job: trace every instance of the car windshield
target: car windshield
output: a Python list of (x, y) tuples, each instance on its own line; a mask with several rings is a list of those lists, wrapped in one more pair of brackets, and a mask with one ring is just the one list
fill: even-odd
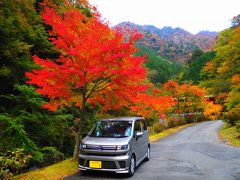
[(99, 121), (96, 125), (93, 130), (90, 134), (89, 136), (92, 137), (102, 137), (119, 138), (127, 137), (131, 136), (132, 128), (132, 121)]

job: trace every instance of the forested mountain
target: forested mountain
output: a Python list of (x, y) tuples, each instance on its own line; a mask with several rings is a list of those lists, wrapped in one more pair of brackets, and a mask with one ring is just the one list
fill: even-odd
[(148, 69), (148, 78), (155, 84), (161, 83), (161, 84), (166, 82), (170, 79), (176, 79), (177, 76), (182, 72), (184, 68), (182, 64), (175, 61), (172, 61), (163, 57), (158, 55), (156, 51), (147, 46), (141, 46), (140, 45), (139, 50), (136, 54), (137, 55), (147, 55), (146, 60), (147, 58), (146, 66)]
[(151, 25), (145, 25), (141, 26), (133, 23), (127, 22), (122, 22), (113, 28), (117, 28), (127, 26), (132, 29), (136, 29), (143, 34), (143, 39), (139, 42), (143, 46), (147, 46), (155, 50), (157, 54), (163, 56), (172, 60), (175, 60), (179, 62), (184, 63), (191, 58), (192, 55), (195, 50), (201, 50), (204, 52), (211, 50), (215, 44), (215, 40), (217, 36), (217, 32), (202, 31), (195, 35), (185, 30), (180, 28), (164, 27), (161, 29), (155, 27)]

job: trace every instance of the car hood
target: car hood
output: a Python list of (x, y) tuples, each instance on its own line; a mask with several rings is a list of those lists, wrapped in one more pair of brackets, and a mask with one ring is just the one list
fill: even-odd
[(130, 137), (118, 138), (108, 138), (96, 137), (92, 137), (86, 136), (82, 141), (83, 144), (94, 145), (104, 145), (108, 146), (117, 145), (125, 145), (129, 143), (130, 139)]

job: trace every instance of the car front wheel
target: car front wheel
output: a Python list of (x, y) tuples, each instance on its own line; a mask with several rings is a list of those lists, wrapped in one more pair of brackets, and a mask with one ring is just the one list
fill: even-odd
[(149, 161), (150, 159), (150, 147), (148, 146), (147, 150), (146, 159), (144, 160)]
[(129, 164), (129, 169), (128, 176), (131, 176), (135, 173), (136, 165), (135, 159), (133, 155), (132, 154)]

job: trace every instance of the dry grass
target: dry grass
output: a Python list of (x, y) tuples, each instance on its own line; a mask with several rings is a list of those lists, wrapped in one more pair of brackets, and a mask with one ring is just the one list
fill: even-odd
[(227, 144), (240, 147), (240, 133), (238, 132), (237, 131), (236, 126), (229, 126), (226, 122), (223, 127), (221, 129), (219, 133), (219, 135), (220, 139), (221, 139), (227, 143)]

